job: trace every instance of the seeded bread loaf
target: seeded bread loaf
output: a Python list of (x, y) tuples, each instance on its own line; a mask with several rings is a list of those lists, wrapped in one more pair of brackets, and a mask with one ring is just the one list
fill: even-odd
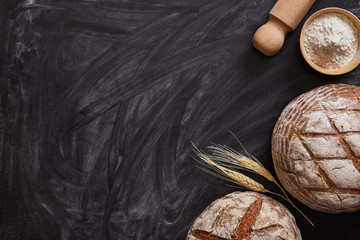
[(255, 192), (234, 192), (223, 197), (215, 201), (203, 211), (199, 217), (195, 220), (186, 238), (188, 240), (264, 240), (302, 240), (300, 232), (292, 215), (282, 204), (266, 196)]
[(331, 213), (350, 212), (360, 209), (360, 91), (359, 87), (342, 84), (332, 84), (319, 87), (297, 97), (284, 109), (275, 126), (272, 139), (272, 155), (277, 176), (284, 187), (297, 199), (311, 208), (320, 211)]

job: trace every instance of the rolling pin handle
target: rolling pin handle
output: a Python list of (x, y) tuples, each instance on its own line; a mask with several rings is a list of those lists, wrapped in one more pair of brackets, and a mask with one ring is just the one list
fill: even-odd
[(283, 46), (285, 37), (288, 32), (292, 31), (292, 29), (284, 23), (275, 17), (270, 14), (268, 22), (259, 28), (255, 33), (253, 39), (253, 43), (254, 47), (267, 56), (272, 56), (276, 54)]
[(276, 54), (281, 48), (284, 42), (285, 37), (287, 33), (294, 30), (311, 7), (316, 0), (278, 0), (270, 12), (268, 22), (257, 30), (253, 38), (253, 43), (254, 47), (267, 56), (271, 56)]

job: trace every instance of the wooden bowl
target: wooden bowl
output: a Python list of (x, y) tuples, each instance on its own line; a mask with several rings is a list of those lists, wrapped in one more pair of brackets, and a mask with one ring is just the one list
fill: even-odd
[(352, 60), (346, 65), (341, 68), (333, 70), (330, 70), (317, 65), (314, 63), (307, 57), (305, 48), (304, 46), (305, 30), (312, 20), (313, 20), (320, 15), (326, 13), (337, 13), (342, 14), (350, 19), (358, 30), (358, 40), (360, 40), (360, 21), (355, 15), (348, 11), (340, 8), (325, 8), (318, 11), (313, 14), (307, 19), (302, 28), (300, 36), (300, 46), (301, 52), (305, 60), (312, 68), (321, 73), (329, 75), (340, 75), (349, 72), (359, 65), (360, 61), (360, 43), (358, 46), (356, 53)]

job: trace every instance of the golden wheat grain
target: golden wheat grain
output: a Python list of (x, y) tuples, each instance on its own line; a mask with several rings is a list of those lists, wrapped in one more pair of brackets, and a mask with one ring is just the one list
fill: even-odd
[(219, 170), (224, 175), (229, 178), (233, 180), (238, 184), (249, 189), (260, 192), (264, 192), (265, 190), (264, 186), (249, 177), (245, 175), (235, 171), (222, 166), (212, 161), (210, 156), (196, 148), (195, 144), (194, 146), (196, 155), (202, 160), (209, 165), (214, 167)]
[(226, 146), (223, 146), (220, 145), (216, 146), (211, 146), (207, 147), (212, 151), (212, 157), (213, 159), (222, 163), (226, 165), (231, 164), (235, 165), (237, 167), (252, 171), (253, 172), (258, 174), (264, 177), (270, 181), (275, 182), (275, 178), (272, 175), (260, 162), (250, 158), (246, 157), (243, 155), (237, 152)]
[[(284, 190), (269, 171), (262, 165), (260, 161), (250, 154), (244, 149), (246, 153), (247, 153), (249, 157), (247, 157), (241, 154), (229, 147), (224, 145), (219, 145), (215, 146), (211, 146), (207, 147), (212, 151), (212, 158), (216, 161), (220, 162), (226, 166), (232, 164), (239, 168), (249, 170), (264, 177), (270, 181), (276, 184), (283, 193), (289, 202), (293, 205), (292, 201), (290, 199)], [(233, 133), (230, 132), (235, 138), (243, 148), (244, 148), (240, 142)]]
[(224, 171), (226, 175), (240, 184), (240, 185), (255, 191), (262, 192), (266, 191), (265, 190), (264, 186), (261, 184), (243, 174), (236, 172), (228, 169)]
[[(265, 192), (273, 194), (278, 196), (284, 199), (290, 203), (296, 210), (298, 210), (313, 227), (314, 225), (307, 217), (302, 211), (295, 206), (281, 186), (275, 179), (272, 175), (257, 159), (253, 157), (249, 154), (252, 158), (245, 157), (245, 156), (226, 146), (216, 145), (218, 146), (211, 146), (207, 147), (213, 152), (211, 156), (203, 152), (197, 148), (193, 142), (191, 142), (195, 150), (196, 155), (206, 164), (214, 170), (218, 172), (220, 175), (215, 174), (211, 172), (210, 173), (225, 180), (233, 182), (239, 185), (258, 192)], [(261, 184), (249, 177), (229, 168), (233, 165), (239, 168), (246, 169), (261, 175), (270, 181), (275, 183), (281, 190), (285, 196), (279, 194), (268, 190)], [(222, 164), (216, 163), (216, 161)]]

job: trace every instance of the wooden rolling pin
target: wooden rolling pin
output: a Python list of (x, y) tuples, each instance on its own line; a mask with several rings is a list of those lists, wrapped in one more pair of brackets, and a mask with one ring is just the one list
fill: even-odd
[(278, 0), (277, 2), (271, 10), (269, 14), (269, 18), (268, 22), (259, 28), (255, 33), (253, 39), (253, 43), (254, 47), (267, 56), (271, 56), (276, 54), (281, 48), (284, 42), (285, 37), (287, 33), (294, 30), (316, 0)]

